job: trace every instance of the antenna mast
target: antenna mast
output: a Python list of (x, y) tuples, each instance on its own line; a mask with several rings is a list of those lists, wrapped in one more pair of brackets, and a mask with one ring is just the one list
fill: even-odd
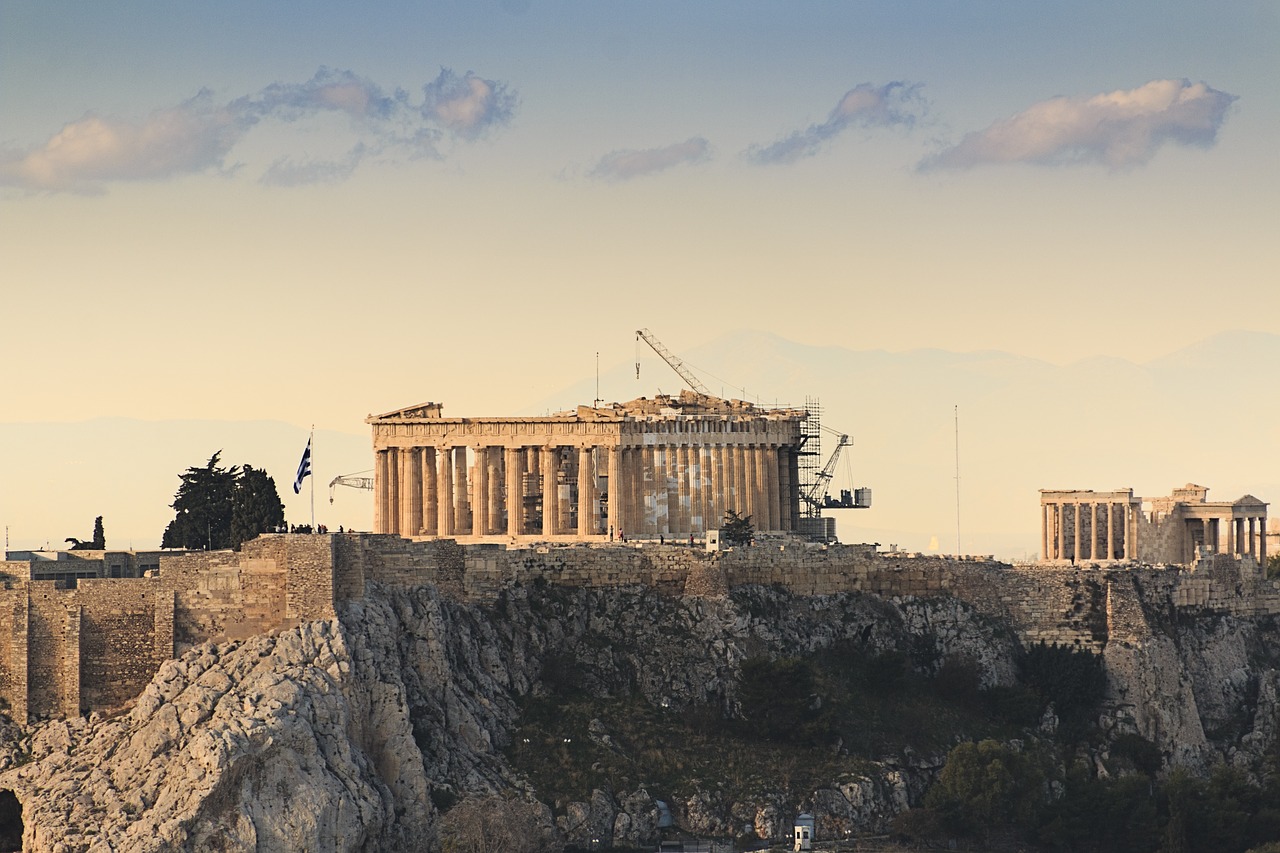
[(960, 478), (959, 455), (958, 418), (958, 403), (954, 408), (955, 428), (955, 472), (956, 494), (956, 513), (957, 557), (961, 556), (962, 552), (961, 547), (960, 499)]

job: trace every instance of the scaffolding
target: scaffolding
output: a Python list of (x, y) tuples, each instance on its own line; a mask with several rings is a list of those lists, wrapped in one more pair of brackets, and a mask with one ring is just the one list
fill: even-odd
[[(821, 406), (818, 398), (806, 397), (804, 406), (807, 416), (802, 423), (800, 448), (797, 453), (799, 476), (799, 494), (808, 495), (818, 482), (823, 466), (821, 451)], [(821, 508), (801, 501), (800, 512), (802, 517), (816, 518), (821, 516)]]

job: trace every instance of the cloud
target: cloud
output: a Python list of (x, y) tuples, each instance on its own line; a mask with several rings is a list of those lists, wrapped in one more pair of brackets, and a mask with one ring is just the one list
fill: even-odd
[(93, 189), (103, 181), (160, 179), (203, 170), (218, 165), (242, 133), (235, 116), (224, 107), (214, 106), (210, 93), (203, 91), (195, 97), (176, 106), (157, 110), (139, 121), (90, 115), (68, 124), (43, 145), (27, 151), (0, 150), (0, 184), (37, 189)]
[(852, 127), (873, 127), (912, 126), (923, 113), (926, 105), (919, 93), (920, 85), (895, 81), (881, 86), (863, 83), (848, 91), (830, 113), (826, 121), (795, 132), (769, 145), (751, 145), (744, 154), (749, 162), (759, 165), (785, 164), (817, 154), (828, 140)]
[(363, 143), (359, 143), (340, 160), (296, 162), (288, 157), (282, 157), (273, 162), (259, 179), (260, 183), (271, 186), (296, 186), (320, 184), (335, 184), (346, 180), (354, 171), (369, 151)]
[(425, 98), (422, 108), (423, 117), (437, 121), (458, 135), (468, 139), (478, 138), (491, 128), (508, 124), (518, 103), (516, 96), (508, 91), (504, 84), (480, 78), (469, 71), (460, 77), (448, 69), (442, 69), (436, 80), (424, 87)]
[(660, 172), (679, 165), (700, 162), (710, 158), (710, 144), (705, 138), (694, 137), (682, 142), (658, 148), (635, 150), (617, 150), (603, 156), (588, 174), (591, 177), (609, 181), (623, 181)]
[(1185, 80), (1155, 80), (1137, 88), (1084, 97), (1057, 97), (1038, 103), (981, 131), (969, 133), (958, 143), (921, 162), (919, 169), (962, 169), (984, 164), (1021, 163), (1048, 165), (1101, 163), (1115, 170), (1147, 163), (1161, 146), (1168, 143), (1206, 147), (1213, 145), (1229, 108), (1236, 96)]
[(31, 190), (97, 192), (111, 182), (161, 180), (213, 170), (230, 171), (225, 158), (254, 127), (267, 120), (288, 124), (323, 114), (346, 116), (358, 140), (345, 157), (333, 161), (298, 162), (288, 153), (274, 161), (260, 178), (264, 183), (281, 186), (342, 181), (371, 154), (390, 154), (410, 157), (439, 156), (437, 144), (447, 137), (473, 140), (488, 130), (511, 122), (517, 100), (504, 84), (479, 78), (470, 72), (460, 78), (447, 69), (424, 88), (425, 100), (416, 106), (404, 90), (387, 91), (350, 71), (322, 68), (304, 83), (274, 83), (257, 92), (219, 105), (207, 89), (177, 105), (156, 110), (142, 119), (91, 114), (69, 123), (44, 143), (26, 148), (0, 147), (0, 185)]

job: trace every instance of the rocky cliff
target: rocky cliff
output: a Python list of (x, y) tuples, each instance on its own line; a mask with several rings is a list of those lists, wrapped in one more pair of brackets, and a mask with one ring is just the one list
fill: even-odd
[[(610, 768), (640, 766), (638, 754), (661, 746), (662, 730), (646, 745), (612, 730), (610, 720), (594, 716), (557, 750), (594, 756), (578, 790), (547, 791), (528, 760), (531, 708), (561, 695), (619, 704), (670, 720), (710, 715), (713, 729), (744, 713), (738, 689), (741, 663), (749, 658), (803, 658), (835, 649), (870, 658), (901, 650), (915, 671), (935, 673), (949, 660), (966, 660), (985, 687), (1014, 684), (1021, 647), (1012, 629), (954, 599), (883, 598), (855, 593), (807, 598), (769, 587), (743, 587), (724, 597), (671, 597), (640, 588), (573, 590), (537, 585), (513, 588), (488, 605), (460, 603), (430, 588), (369, 585), (364, 598), (345, 603), (338, 618), (232, 643), (203, 645), (166, 664), (128, 712), (111, 718), (44, 722), (24, 733), (12, 728), (0, 764), (0, 789), (13, 790), (22, 806), (25, 849), (33, 851), (279, 850), (427, 850), (437, 848), (442, 810), (471, 795), (498, 794), (542, 802), (543, 817), (569, 842), (600, 838), (619, 845), (649, 843), (668, 819), (698, 835), (780, 837), (799, 806), (816, 811), (827, 826), (852, 832), (878, 830), (920, 796), (943, 759), (947, 743), (924, 751), (883, 743), (862, 751), (847, 743), (825, 744), (820, 768), (728, 785), (689, 766), (683, 777), (651, 778)], [(1134, 731), (1154, 741), (1169, 761), (1201, 768), (1221, 758), (1252, 768), (1275, 740), (1278, 675), (1271, 623), (1207, 614), (1192, 618), (1146, 602), (1139, 589), (1103, 651), (1111, 686), (1104, 722), (1112, 732)]]

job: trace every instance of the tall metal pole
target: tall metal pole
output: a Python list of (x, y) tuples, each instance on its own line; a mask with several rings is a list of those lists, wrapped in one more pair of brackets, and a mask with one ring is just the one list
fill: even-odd
[[(314, 499), (314, 493), (315, 477), (313, 474), (310, 478), (311, 482), (310, 497), (311, 523), (311, 529), (312, 533), (316, 532), (315, 516), (314, 509), (315, 504)], [(313, 443), (314, 437), (314, 423), (311, 426), (311, 433), (308, 444), (309, 448), (312, 448), (312, 457), (314, 460), (314, 447)]]
[(957, 556), (962, 555), (961, 544), (960, 495), (959, 439), (958, 436), (958, 403), (954, 409), (955, 429), (955, 473), (956, 495), (956, 521), (957, 543)]

